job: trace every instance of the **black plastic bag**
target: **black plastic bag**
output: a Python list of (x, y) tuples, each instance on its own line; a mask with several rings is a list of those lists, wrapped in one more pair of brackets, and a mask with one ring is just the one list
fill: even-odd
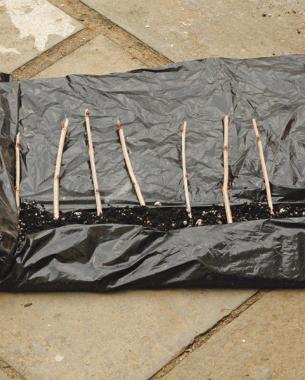
[(7, 290), (92, 290), (103, 291), (116, 289), (185, 286), (265, 286), (272, 287), (305, 286), (304, 218), (252, 221), (219, 226), (205, 226), (165, 232), (129, 225), (70, 225), (29, 235), (22, 244), (17, 245), (17, 214), (14, 197), (14, 143), (16, 132), (20, 130), (22, 149), (22, 170), (21, 193), (23, 199), (36, 200), (51, 208), (54, 169), (60, 131), (59, 126), (65, 115), (70, 119), (69, 139), (63, 159), (60, 202), (62, 211), (95, 208), (83, 127), (85, 108), (90, 110), (96, 156), (97, 172), (104, 202), (115, 206), (134, 205), (138, 203), (125, 168), (115, 128), (117, 117), (123, 122), (132, 160), (145, 199), (150, 206), (159, 201), (164, 206), (184, 205), (180, 155), (180, 126), (185, 119), (188, 123), (187, 156), (192, 206), (209, 206), (222, 203), (221, 184), (223, 174), (222, 157), (223, 134), (222, 119), (225, 114), (231, 114), (229, 139), (230, 169), (233, 182), (230, 192), (232, 204), (263, 200), (264, 188), (251, 120), (255, 116), (260, 126), (274, 202), (305, 202), (304, 160), (305, 156), (305, 56), (290, 56), (244, 60), (211, 59), (180, 63), (159, 68), (104, 76), (70, 76), (59, 79), (41, 79), (0, 84), (0, 230), (0, 288)]

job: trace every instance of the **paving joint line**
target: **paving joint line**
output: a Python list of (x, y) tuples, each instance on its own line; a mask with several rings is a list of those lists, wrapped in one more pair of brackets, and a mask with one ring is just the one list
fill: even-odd
[(0, 360), (0, 375), (2, 371), (9, 379), (14, 380), (26, 380), (26, 378), (22, 375), (8, 363), (4, 360), (1, 357)]
[(99, 30), (99, 34), (102, 34), (107, 37), (142, 62), (149, 65), (156, 65), (174, 63), (170, 59), (154, 49), (131, 33), (126, 30), (105, 16), (85, 4), (79, 0), (48, 0), (54, 5), (58, 7), (66, 13), (83, 24), (84, 25), (89, 28), (96, 28)]
[(138, 60), (147, 66), (156, 66), (173, 63), (170, 59), (166, 57), (112, 21), (83, 3), (79, 0), (47, 0), (51, 3), (65, 13), (69, 15), (74, 19), (81, 23), (84, 28), (60, 42), (46, 51), (26, 63), (20, 67), (13, 71), (12, 75), (14, 80), (26, 79), (31, 78), (61, 59), (95, 38), (99, 35), (103, 35), (122, 48), (134, 58)]
[(252, 306), (258, 301), (266, 294), (270, 291), (268, 290), (259, 290), (244, 302), (221, 319), (214, 325), (209, 329), (203, 333), (196, 336), (190, 344), (184, 348), (172, 359), (160, 369), (152, 376), (148, 380), (158, 380), (164, 377), (176, 367), (184, 360), (193, 352), (199, 348), (204, 344), (211, 338), (216, 334), (220, 332), (224, 327), (232, 322), (240, 316), (244, 312)]
[(28, 79), (33, 77), (53, 64), (58, 61), (62, 58), (70, 54), (74, 51), (88, 42), (95, 37), (94, 32), (85, 28), (77, 32), (71, 36), (53, 46), (38, 56), (30, 60), (23, 65), (16, 69), (12, 72), (12, 76), (14, 80), (19, 80)]

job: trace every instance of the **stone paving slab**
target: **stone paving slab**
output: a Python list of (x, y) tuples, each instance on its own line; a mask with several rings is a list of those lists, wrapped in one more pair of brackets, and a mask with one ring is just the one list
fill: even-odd
[(99, 35), (93, 40), (81, 47), (71, 54), (61, 59), (51, 66), (40, 73), (36, 76), (41, 78), (46, 77), (64, 76), (68, 74), (105, 74), (117, 71), (125, 71), (144, 67), (144, 64), (134, 58), (121, 48), (107, 38), (101, 35)]
[(179, 365), (168, 374), (164, 379), (169, 380), (205, 380), (209, 379), (216, 380), (234, 380), (238, 379), (269, 380), (284, 380), (291, 379), (298, 380), (305, 379), (305, 291), (301, 290), (295, 291), (274, 291), (264, 296), (236, 319), (217, 333), (208, 341), (195, 351)]
[(270, 0), (247, 1), (243, 0), (228, 1), (224, 0), (157, 0), (153, 1), (139, 0), (81, 0), (86, 4), (110, 19), (155, 49), (174, 61), (187, 60), (212, 56), (220, 56), (240, 58), (277, 55), (292, 53), (304, 53), (305, 24), (304, 19), (305, 9), (302, 2), (295, 0), (286, 1)]
[(5, 72), (9, 73), (20, 66), (39, 55), (44, 51), (81, 29), (82, 25), (56, 7), (45, 0), (0, 0), (0, 72)]
[(184, 347), (190, 343), (194, 337), (209, 328), (252, 294), (250, 290), (169, 290), (167, 291), (138, 291), (109, 294), (76, 293), (42, 294), (0, 294), (0, 323), (1, 327), (0, 356), (29, 380), (57, 380), (84, 379), (131, 380), (146, 379), (152, 375)]
[(0, 369), (0, 380), (9, 380), (9, 379), (5, 373), (3, 373)]

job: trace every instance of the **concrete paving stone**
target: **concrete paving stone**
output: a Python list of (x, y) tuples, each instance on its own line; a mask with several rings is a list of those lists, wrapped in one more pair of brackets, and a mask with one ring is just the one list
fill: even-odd
[(0, 380), (9, 380), (9, 379), (5, 373), (0, 370)]
[(0, 0), (0, 72), (10, 72), (42, 53), (44, 51), (81, 29), (82, 25), (60, 10), (45, 0)]
[(51, 66), (38, 74), (36, 77), (49, 77), (64, 76), (68, 74), (105, 74), (116, 71), (125, 71), (144, 67), (145, 65), (131, 56), (125, 51), (106, 37), (99, 35), (93, 40), (79, 48), (71, 54), (61, 59)]
[(42, 294), (0, 294), (0, 323), (1, 327), (0, 354), (6, 361), (29, 380), (56, 380), (121, 379), (129, 380), (146, 379), (164, 365), (196, 336), (209, 328), (252, 294), (250, 290), (168, 290), (164, 291), (136, 291), (111, 294), (76, 293)]
[(292, 53), (304, 53), (305, 24), (304, 19), (305, 10), (303, 2), (296, 0), (285, 1), (269, 0), (246, 1), (242, 0), (159, 0), (152, 1), (139, 0), (81, 0), (86, 4), (110, 19), (155, 49), (174, 61), (187, 60), (212, 56), (238, 57), (242, 58), (249, 57), (278, 55)]
[(169, 380), (224, 380), (248, 379), (259, 380), (285, 380), (289, 379), (298, 380), (305, 379), (305, 290), (295, 291), (274, 291), (266, 295), (253, 305), (236, 319), (218, 332), (209, 340), (171, 371), (164, 379)]

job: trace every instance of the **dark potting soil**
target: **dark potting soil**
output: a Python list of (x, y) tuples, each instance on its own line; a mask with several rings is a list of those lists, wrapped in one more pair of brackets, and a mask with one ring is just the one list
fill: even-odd
[[(215, 205), (216, 206), (202, 208), (198, 207), (192, 208), (192, 219), (189, 218), (185, 208), (179, 207), (126, 207), (122, 208), (110, 207), (104, 208), (102, 217), (97, 217), (95, 210), (81, 210), (65, 213), (61, 213), (59, 219), (55, 220), (52, 213), (48, 212), (42, 205), (33, 201), (29, 202), (26, 201), (21, 203), (19, 218), (19, 239), (24, 240), (26, 235), (48, 229), (73, 224), (126, 224), (139, 225), (164, 231), (194, 226), (192, 227), (207, 225), (226, 224), (226, 217), (224, 207)], [(249, 203), (231, 207), (234, 222), (238, 222), (270, 218), (269, 208), (264, 204), (260, 203)], [(305, 205), (295, 204), (274, 204), (274, 218), (300, 217), (305, 215)]]

